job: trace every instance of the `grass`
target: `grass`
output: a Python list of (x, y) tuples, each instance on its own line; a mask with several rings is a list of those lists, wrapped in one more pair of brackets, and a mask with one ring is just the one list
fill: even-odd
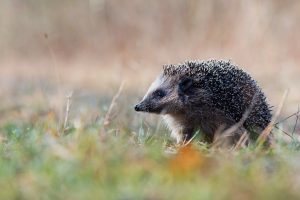
[[(65, 102), (61, 106), (61, 110), (57, 110), (43, 102), (43, 97), (36, 95), (37, 91), (34, 87), (21, 92), (18, 88), (16, 94), (15, 107), (10, 108), (2, 105), (2, 115), (0, 119), (0, 199), (300, 199), (300, 178), (299, 143), (284, 140), (282, 132), (276, 132), (277, 143), (272, 150), (263, 150), (254, 145), (232, 151), (213, 148), (208, 148), (206, 144), (195, 141), (183, 148), (178, 148), (170, 141), (168, 133), (156, 117), (139, 115), (133, 111), (130, 106), (134, 101), (125, 91), (114, 99), (114, 106), (110, 106), (112, 96), (107, 94), (83, 94), (78, 91), (74, 92), (71, 102), (64, 98)], [(68, 122), (64, 122), (67, 101), (69, 105)], [(90, 99), (100, 99), (97, 102)]]

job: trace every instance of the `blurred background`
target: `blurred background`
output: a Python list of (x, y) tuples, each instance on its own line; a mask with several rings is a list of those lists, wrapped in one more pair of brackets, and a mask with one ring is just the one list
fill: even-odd
[(299, 38), (300, 28), (300, 2), (296, 0), (264, 0), (241, 1), (235, 0), (155, 0), (149, 1), (133, 0), (0, 0), (0, 84), (1, 120), (8, 120), (16, 116), (31, 117), (36, 115), (37, 110), (62, 112), (67, 94), (73, 91), (73, 117), (82, 112), (88, 116), (101, 114), (98, 109), (105, 105), (117, 91), (120, 84), (125, 81), (123, 92), (120, 98), (120, 110), (132, 114), (132, 106), (143, 94), (150, 83), (161, 70), (163, 64), (177, 63), (187, 60), (223, 59), (230, 60), (251, 74), (260, 84), (275, 110), (280, 102), (285, 91), (289, 91), (282, 113), (287, 115), (297, 111), (300, 100), (300, 42)]

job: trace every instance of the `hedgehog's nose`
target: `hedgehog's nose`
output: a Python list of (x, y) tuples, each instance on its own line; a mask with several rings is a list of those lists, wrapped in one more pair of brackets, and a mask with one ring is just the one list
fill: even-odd
[(135, 110), (136, 111), (141, 111), (139, 104), (138, 104), (137, 105), (136, 104), (134, 108)]

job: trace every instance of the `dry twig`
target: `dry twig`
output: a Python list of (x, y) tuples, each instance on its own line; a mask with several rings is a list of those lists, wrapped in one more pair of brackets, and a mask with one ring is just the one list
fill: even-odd
[(283, 106), (288, 94), (288, 89), (284, 94), (277, 110), (271, 121), (267, 127), (265, 129), (260, 135), (258, 138), (258, 146), (262, 146), (263, 144), (266, 140), (270, 134), (272, 130), (272, 129), (274, 126), (275, 122), (280, 114), (283, 107)]
[(245, 145), (245, 144), (249, 138), (248, 133), (245, 131), (240, 138), (236, 145), (234, 146), (233, 151), (237, 150), (238, 148), (246, 146)]
[(113, 98), (110, 105), (108, 110), (105, 116), (103, 125), (106, 127), (110, 124), (113, 117), (112, 116), (114, 107), (116, 106), (116, 102), (120, 95), (123, 89), (124, 85), (124, 81), (123, 81), (120, 86), (117, 92)]
[(298, 111), (283, 119), (275, 123), (274, 125), (277, 125), (282, 123), (291, 118), (295, 116), (297, 117), (300, 113), (299, 106), (298, 107)]
[(65, 132), (69, 129), (68, 124), (70, 110), (71, 104), (71, 100), (73, 95), (73, 91), (72, 91), (66, 96), (67, 100), (65, 114), (63, 128), (62, 126), (62, 131)]
[(113, 113), (113, 110), (116, 105), (116, 101), (117, 101), (123, 89), (124, 85), (125, 82), (123, 81), (120, 86), (117, 92), (114, 96), (112, 100), (108, 110), (104, 118), (103, 126), (102, 127), (99, 132), (99, 135), (101, 140), (105, 140), (106, 136), (106, 127), (111, 123), (113, 116), (112, 117)]
[(298, 120), (300, 116), (299, 111), (300, 111), (299, 106), (298, 104), (298, 111), (297, 111), (295, 124), (293, 130), (292, 135), (293, 137), (297, 126)]

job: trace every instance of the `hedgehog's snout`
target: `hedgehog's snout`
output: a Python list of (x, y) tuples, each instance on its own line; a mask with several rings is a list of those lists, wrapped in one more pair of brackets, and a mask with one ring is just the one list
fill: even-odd
[(134, 106), (135, 111), (138, 111), (136, 112), (141, 111), (140, 104), (138, 104)]
[(147, 111), (147, 109), (145, 105), (141, 102), (139, 103), (138, 104), (134, 106), (135, 111), (139, 112), (143, 112)]
[(153, 106), (151, 102), (143, 100), (144, 101), (139, 102), (138, 104), (134, 106), (135, 111), (140, 112), (147, 112), (149, 113), (157, 111), (153, 109)]

